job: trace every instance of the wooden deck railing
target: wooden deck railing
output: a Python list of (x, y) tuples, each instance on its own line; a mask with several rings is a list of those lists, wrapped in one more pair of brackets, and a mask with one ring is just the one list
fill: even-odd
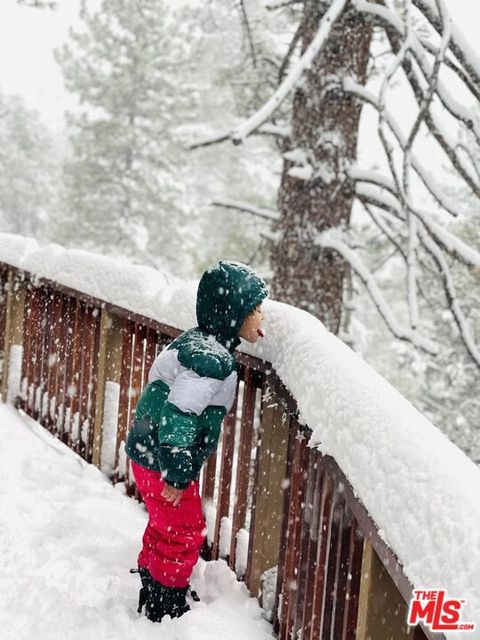
[[(237, 397), (230, 413), (226, 416), (218, 449), (207, 461), (201, 476), (202, 496), (213, 503), (214, 523), (203, 556), (215, 559), (223, 557), (270, 613), (278, 639), (325, 640), (403, 640), (440, 639), (444, 636), (406, 626), (407, 607), (413, 588), (404, 575), (399, 560), (380, 537), (376, 526), (335, 461), (307, 445), (311, 431), (299, 423), (296, 404), (269, 363), (236, 351), (239, 368)], [(116, 482), (124, 482), (130, 495), (136, 493), (123, 447), (137, 402), (155, 356), (179, 334), (180, 330), (31, 274), (0, 263), (0, 326), (4, 336), (2, 355), (2, 398), (9, 399), (88, 461), (102, 468)], [(274, 593), (269, 593), (267, 576), (273, 577)]]

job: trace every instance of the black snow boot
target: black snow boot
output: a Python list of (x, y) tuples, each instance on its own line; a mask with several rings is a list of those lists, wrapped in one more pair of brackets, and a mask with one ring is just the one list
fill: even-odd
[(144, 605), (147, 605), (150, 591), (150, 586), (154, 579), (146, 568), (140, 566), (136, 569), (130, 569), (130, 573), (139, 573), (142, 585), (139, 594), (139, 601), (137, 611), (139, 613), (141, 613)]
[(192, 590), (191, 586), (189, 585), (187, 588), (187, 593), (190, 592), (190, 595), (195, 602), (200, 602), (200, 598), (198, 595), (196, 591)]
[(130, 569), (130, 573), (139, 573), (142, 584), (139, 594), (138, 613), (141, 613), (145, 605), (145, 614), (148, 619), (154, 622), (160, 622), (165, 615), (170, 615), (172, 618), (179, 617), (191, 609), (186, 601), (187, 592), (190, 591), (191, 597), (196, 601), (200, 600), (195, 591), (191, 590), (190, 586), (181, 588), (175, 587), (168, 587), (155, 580), (151, 575), (148, 570), (139, 566), (137, 569)]
[(186, 595), (188, 587), (179, 588), (177, 587), (168, 587), (153, 579), (149, 586), (149, 596), (146, 605), (146, 615), (149, 620), (156, 622), (160, 622), (165, 615), (170, 615), (172, 618), (181, 616), (191, 609), (186, 602)]

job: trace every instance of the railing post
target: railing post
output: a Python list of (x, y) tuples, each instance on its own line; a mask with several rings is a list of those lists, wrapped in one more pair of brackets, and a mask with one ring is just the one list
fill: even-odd
[(113, 471), (113, 462), (115, 454), (115, 448), (122, 360), (123, 330), (123, 320), (102, 308), (101, 315), (98, 361), (98, 387), (96, 399), (95, 419), (93, 439), (93, 454), (92, 463), (106, 472)]
[(267, 393), (262, 395), (261, 419), (259, 436), (261, 444), (257, 453), (258, 457), (257, 478), (255, 490), (255, 504), (252, 516), (251, 532), (252, 540), (247, 574), (249, 590), (252, 596), (257, 597), (261, 589), (261, 577), (266, 570), (278, 565), (284, 504), (285, 480), (286, 475), (289, 435), (289, 421), (285, 408), (276, 392), (274, 376), (270, 376), (267, 380)]
[(24, 309), (25, 305), (25, 284), (18, 279), (16, 272), (9, 270), (4, 341), (4, 355), (1, 392), (3, 402), (13, 402), (16, 396), (20, 393), (23, 334)]
[(414, 627), (407, 626), (408, 607), (373, 548), (369, 539), (365, 538), (364, 542), (361, 577), (356, 640), (367, 640), (371, 638), (388, 638), (392, 640), (414, 640)]

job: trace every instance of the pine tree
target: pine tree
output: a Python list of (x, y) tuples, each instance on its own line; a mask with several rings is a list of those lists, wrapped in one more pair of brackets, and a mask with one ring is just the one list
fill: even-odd
[(188, 200), (182, 197), (182, 168), (176, 160), (175, 150), (179, 143), (176, 132), (183, 110), (194, 109), (195, 95), (179, 80), (181, 68), (189, 64), (189, 36), (187, 26), (160, 0), (140, 0), (131, 4), (118, 0), (103, 0), (98, 11), (83, 10), (84, 29), (70, 33), (71, 41), (56, 53), (63, 70), (67, 88), (78, 95), (80, 106), (78, 112), (67, 115), (71, 133), (72, 157), (65, 166), (66, 195), (63, 210), (60, 238), (66, 245), (80, 242), (84, 247), (135, 257), (149, 264), (174, 268), (181, 273), (189, 272)]
[(56, 144), (40, 121), (36, 112), (26, 108), (21, 98), (14, 96), (5, 96), (0, 91), (0, 218), (2, 231), (21, 234), (34, 237), (40, 241), (48, 237), (48, 222), (51, 211), (55, 208), (60, 168), (56, 158), (57, 153)]

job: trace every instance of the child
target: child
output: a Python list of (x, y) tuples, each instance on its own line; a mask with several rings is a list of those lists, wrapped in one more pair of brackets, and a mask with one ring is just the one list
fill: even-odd
[(190, 576), (205, 538), (205, 528), (198, 479), (202, 465), (217, 444), (223, 418), (230, 410), (234, 400), (237, 382), (236, 362), (233, 354), (242, 337), (253, 344), (263, 334), (260, 324), (262, 319), (261, 303), (268, 293), (266, 283), (249, 267), (241, 263), (221, 260), (203, 274), (198, 286), (196, 304), (197, 326), (184, 332), (157, 356), (149, 372), (148, 383), (139, 399), (126, 445), (126, 452), (130, 459), (136, 484), (148, 511), (149, 519), (143, 538), (143, 547), (138, 557), (138, 570), (142, 584), (139, 597), (139, 613), (145, 604), (146, 617), (158, 623), (165, 614), (178, 618), (189, 609), (186, 599)]

